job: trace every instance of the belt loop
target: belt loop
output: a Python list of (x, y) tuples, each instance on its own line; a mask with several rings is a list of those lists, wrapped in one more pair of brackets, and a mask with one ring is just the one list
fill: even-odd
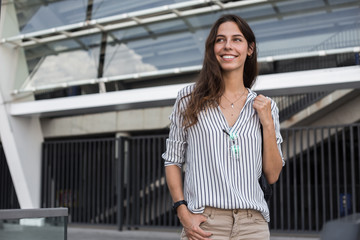
[(210, 216), (209, 214), (210, 219), (214, 219), (216, 212), (215, 214), (216, 208), (212, 207), (210, 209)]

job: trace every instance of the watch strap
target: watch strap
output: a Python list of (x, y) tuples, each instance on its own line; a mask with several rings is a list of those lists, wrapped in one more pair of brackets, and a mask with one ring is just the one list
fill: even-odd
[(173, 206), (173, 211), (176, 212), (176, 210), (179, 206), (183, 204), (187, 206), (188, 205), (187, 202), (188, 201), (182, 200), (175, 202)]

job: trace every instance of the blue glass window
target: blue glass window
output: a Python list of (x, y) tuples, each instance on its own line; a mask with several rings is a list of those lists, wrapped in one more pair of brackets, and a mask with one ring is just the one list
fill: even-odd
[(147, 9), (158, 7), (165, 5), (168, 5), (180, 2), (185, 2), (190, 0), (145, 0), (147, 1), (141, 0), (94, 0), (92, 10), (92, 18), (95, 19), (117, 15)]
[(19, 23), (19, 29), (22, 34), (61, 26), (85, 21), (86, 19), (87, 0), (81, 0), (75, 1), (71, 0), (55, 1), (26, 0), (24, 1), (15, 1), (15, 5)]
[(90, 79), (97, 78), (99, 59), (99, 46), (101, 38), (100, 34), (74, 39), (61, 41), (26, 49), (25, 53), (27, 60), (30, 73), (28, 84), (27, 87), (37, 87), (45, 85), (70, 82), (75, 80)]

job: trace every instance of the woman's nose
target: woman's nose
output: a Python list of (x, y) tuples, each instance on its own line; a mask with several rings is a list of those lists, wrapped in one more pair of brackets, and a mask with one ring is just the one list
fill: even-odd
[(231, 49), (232, 48), (231, 41), (226, 41), (225, 44), (225, 48), (227, 49)]

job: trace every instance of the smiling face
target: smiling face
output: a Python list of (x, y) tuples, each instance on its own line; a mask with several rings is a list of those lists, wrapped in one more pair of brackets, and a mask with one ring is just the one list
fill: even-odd
[(238, 71), (240, 75), (243, 73), (246, 57), (251, 55), (253, 51), (251, 46), (248, 43), (243, 34), (240, 30), (235, 22), (228, 21), (221, 24), (218, 29), (215, 41), (214, 48), (214, 52), (217, 60), (221, 67), (223, 72)]

